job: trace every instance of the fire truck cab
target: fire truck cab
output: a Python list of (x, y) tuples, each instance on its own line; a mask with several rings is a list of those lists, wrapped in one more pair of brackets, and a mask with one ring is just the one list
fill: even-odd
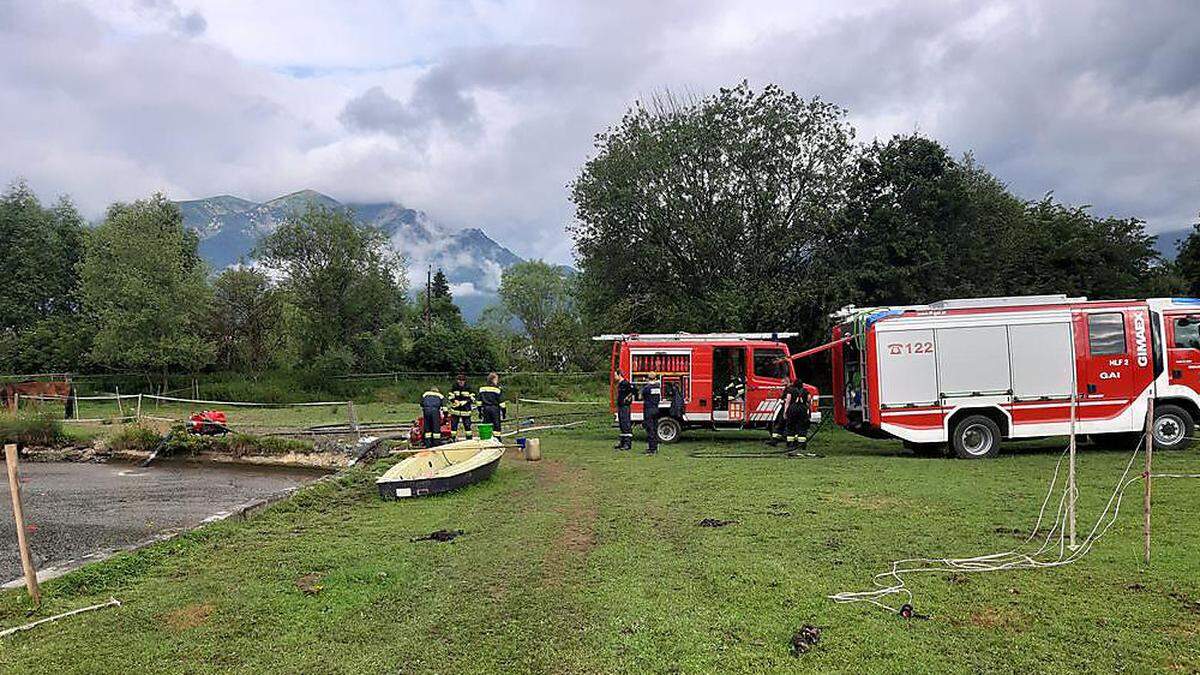
[(935, 454), (949, 447), (957, 457), (970, 459), (996, 456), (1001, 440), (1078, 434), (1132, 437), (1143, 430), (1151, 400), (1154, 406), (1153, 434), (1156, 449), (1174, 449), (1188, 445), (1200, 412), (1200, 300), (1190, 298), (1104, 301), (1051, 295), (949, 300), (926, 305), (843, 310), (837, 313), (831, 350), (835, 423), (866, 436), (899, 438), (917, 453)]
[[(767, 428), (775, 416), (785, 376), (796, 378), (788, 347), (782, 340), (793, 337), (794, 333), (679, 334), (629, 334), (596, 336), (593, 340), (613, 342), (610, 361), (610, 407), (615, 413), (616, 372), (625, 372), (639, 393), (632, 406), (631, 417), (636, 423), (645, 419), (639, 389), (648, 382), (662, 378), (663, 392), (656, 428), (660, 442), (674, 442), (688, 428)], [(815, 386), (804, 384), (812, 399), (812, 420), (815, 425), (820, 419)], [(679, 391), (683, 398), (682, 411), (671, 411), (673, 389)]]

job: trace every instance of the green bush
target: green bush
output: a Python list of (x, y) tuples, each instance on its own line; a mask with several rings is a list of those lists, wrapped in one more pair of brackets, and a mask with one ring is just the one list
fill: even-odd
[(240, 457), (248, 455), (280, 455), (292, 452), (309, 453), (313, 451), (313, 446), (308, 443), (287, 438), (236, 433), (220, 436), (203, 436), (177, 431), (168, 436), (163, 453), (174, 456), (192, 456), (202, 453), (211, 453), (228, 454), (234, 457)]
[(137, 424), (131, 424), (123, 427), (109, 438), (108, 445), (109, 449), (115, 452), (135, 451), (140, 452), (152, 452), (162, 440), (160, 435), (153, 430)]
[(0, 415), (0, 442), (7, 443), (16, 443), (29, 446), (40, 446), (53, 447), (66, 442), (70, 439), (64, 434), (60, 420), (43, 414), (35, 413), (19, 413), (15, 415), (5, 413)]

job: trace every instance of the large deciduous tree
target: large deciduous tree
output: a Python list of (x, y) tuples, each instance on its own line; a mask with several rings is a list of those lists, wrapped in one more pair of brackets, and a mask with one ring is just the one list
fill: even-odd
[(65, 197), (52, 207), (44, 207), (26, 183), (17, 181), (0, 198), (0, 269), (4, 270), (5, 280), (0, 286), (0, 369), (22, 372), (75, 369), (81, 366), (91, 339), (90, 325), (80, 313), (81, 298), (77, 265), (83, 254), (84, 223), (74, 207)]
[(594, 350), (590, 344), (575, 301), (576, 280), (563, 269), (540, 260), (533, 260), (514, 264), (504, 271), (498, 293), (505, 309), (520, 321), (528, 335), (530, 356), (536, 367), (544, 369), (586, 367)]
[(215, 349), (203, 330), (212, 293), (206, 281), (206, 267), (197, 252), (198, 241), (195, 233), (184, 229), (179, 208), (159, 193), (149, 199), (110, 207), (103, 222), (86, 236), (86, 253), (79, 267), (85, 309), (95, 319), (97, 331), (91, 351), (92, 360), (107, 367), (158, 370), (165, 376), (170, 369), (181, 369), (194, 372), (210, 363)]
[(273, 287), (268, 277), (263, 271), (252, 268), (227, 268), (214, 281), (210, 328), (216, 350), (217, 364), (224, 369), (247, 372), (260, 372), (278, 362), (275, 356), (284, 341), (281, 331), (284, 315), (284, 303), (280, 292)]
[(817, 274), (825, 241), (833, 234), (833, 218), (844, 199), (845, 179), (852, 166), (853, 132), (841, 108), (817, 99), (807, 100), (771, 85), (757, 92), (744, 83), (698, 101), (681, 101), (668, 96), (635, 105), (616, 126), (596, 137), (596, 153), (570, 187), (577, 218), (572, 228), (581, 274), (581, 299), (585, 310), (604, 330), (772, 330), (820, 319), (823, 280)]
[(321, 363), (336, 363), (340, 370), (367, 356), (354, 351), (357, 346), (372, 343), (371, 338), (403, 316), (404, 294), (404, 260), (389, 247), (387, 237), (377, 228), (356, 222), (345, 211), (311, 204), (306, 210), (293, 214), (262, 241), (256, 251), (257, 257), (265, 267), (280, 274), (285, 287), (304, 319), (301, 357), (311, 360), (325, 355)]

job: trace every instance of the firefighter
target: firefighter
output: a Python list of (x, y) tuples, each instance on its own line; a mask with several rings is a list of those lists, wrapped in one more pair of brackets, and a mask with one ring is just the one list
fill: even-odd
[(775, 413), (769, 425), (770, 438), (765, 443), (771, 446), (777, 446), (780, 442), (784, 441), (784, 433), (786, 424), (785, 417), (785, 399), (787, 392), (787, 379), (785, 378), (784, 384), (781, 388), (778, 398), (778, 402), (775, 409)]
[(810, 417), (810, 403), (809, 396), (803, 385), (802, 381), (798, 380), (793, 384), (785, 376), (784, 413), (784, 418), (787, 441), (787, 447), (789, 454), (794, 454), (806, 448)]
[(423, 416), (424, 446), (430, 448), (441, 444), (442, 413), (445, 409), (445, 399), (436, 386), (424, 392), (421, 399), (421, 404)]
[(737, 375), (733, 375), (730, 381), (726, 386), (724, 391), (727, 402), (738, 401), (744, 401), (746, 390), (746, 385), (744, 377)]
[(459, 424), (464, 428), (465, 436), (468, 440), (473, 438), (472, 419), (472, 410), (476, 401), (475, 394), (468, 388), (466, 374), (459, 373), (453, 386), (449, 391), (451, 432), (452, 436), (456, 439)]
[(656, 379), (648, 382), (642, 387), (641, 396), (643, 404), (643, 425), (646, 431), (648, 447), (644, 454), (649, 455), (656, 454), (658, 445), (657, 424), (662, 388), (661, 379)]
[(616, 375), (617, 379), (616, 398), (617, 419), (619, 428), (619, 436), (618, 443), (613, 447), (617, 450), (632, 450), (632, 436), (631, 405), (635, 397), (636, 390), (633, 384), (626, 378), (622, 372), (618, 371)]
[(481, 421), (490, 424), (495, 432), (501, 431), (501, 421), (507, 414), (507, 404), (502, 397), (502, 391), (499, 385), (499, 377), (497, 373), (492, 372), (487, 375), (487, 384), (479, 388), (478, 397), (480, 404)]

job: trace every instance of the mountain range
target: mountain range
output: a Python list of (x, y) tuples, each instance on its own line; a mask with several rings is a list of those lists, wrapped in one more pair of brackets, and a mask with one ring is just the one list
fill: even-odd
[(1178, 244), (1188, 237), (1194, 229), (1189, 227), (1184, 229), (1165, 231), (1158, 233), (1154, 248), (1165, 258), (1169, 260), (1174, 260), (1178, 252)]
[(485, 306), (496, 302), (496, 293), (503, 270), (522, 259), (477, 228), (451, 229), (436, 222), (425, 213), (394, 202), (374, 203), (343, 203), (313, 190), (303, 190), (261, 203), (227, 195), (178, 202), (185, 225), (199, 233), (199, 253), (217, 271), (239, 262), (251, 262), (253, 248), (260, 238), (272, 232), (285, 218), (314, 204), (348, 211), (357, 221), (380, 228), (388, 238), (392, 248), (407, 257), (410, 288), (415, 291), (424, 287), (427, 266), (443, 270), (450, 284), (455, 300), (468, 320), (474, 320)]

